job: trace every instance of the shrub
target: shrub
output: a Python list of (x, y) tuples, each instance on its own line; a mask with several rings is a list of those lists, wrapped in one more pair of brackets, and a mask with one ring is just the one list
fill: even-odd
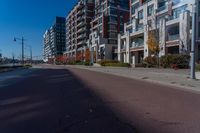
[(69, 65), (75, 65), (77, 63), (74, 61), (70, 61), (66, 63)]
[(84, 65), (84, 62), (83, 62), (79, 60), (77, 60), (75, 64), (76, 65)]
[(54, 63), (57, 65), (62, 65), (62, 63), (57, 61)]
[(196, 67), (196, 71), (200, 72), (200, 64), (197, 64)]
[(139, 63), (141, 64), (135, 64), (135, 67), (145, 67), (147, 66), (143, 63)]
[(128, 67), (132, 66), (128, 63), (122, 63), (118, 61), (114, 60), (102, 60), (104, 61), (99, 61), (98, 64), (100, 64), (102, 66), (106, 66), (119, 67)]
[(130, 67), (130, 64), (128, 63), (121, 63), (117, 62), (119, 63), (105, 63), (104, 67), (105, 66), (118, 67)]
[(189, 55), (164, 55), (166, 56), (162, 56), (160, 59), (160, 63), (162, 67), (167, 68), (187, 68), (189, 67), (189, 63), (190, 57)]
[(160, 59), (160, 65), (165, 68), (172, 68), (170, 67), (175, 66), (173, 65), (177, 63), (175, 63), (176, 61), (175, 62), (176, 59), (174, 55), (164, 55), (166, 56), (162, 56)]
[(119, 63), (119, 61), (111, 60), (101, 60), (103, 61), (99, 61), (98, 64), (101, 64), (99, 65), (104, 66), (109, 63)]
[(90, 65), (90, 61), (88, 61), (84, 62), (85, 67), (86, 66), (89, 66)]
[(26, 64), (25, 63), (24, 68), (29, 68), (33, 66), (30, 64)]
[(156, 67), (158, 63), (158, 58), (155, 56), (149, 56), (145, 58), (143, 62), (143, 64), (147, 67)]

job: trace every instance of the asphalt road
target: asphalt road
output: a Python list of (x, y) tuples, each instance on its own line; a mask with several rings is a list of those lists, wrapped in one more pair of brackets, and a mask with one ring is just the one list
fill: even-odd
[(27, 77), (17, 81), (14, 83), (0, 88), (0, 133), (83, 133), (133, 133), (137, 131), (139, 133), (200, 133), (200, 94), (183, 90), (180, 88), (174, 88), (140, 81), (127, 78), (121, 77), (85, 70), (60, 67), (45, 66), (46, 69), (42, 68), (29, 73)]
[[(130, 125), (119, 120), (112, 110), (103, 103), (100, 98), (95, 95), (91, 90), (74, 75), (69, 70), (63, 69), (36, 69), (29, 71), (25, 72), (23, 71), (15, 73), (8, 73), (9, 77), (5, 73), (0, 76), (8, 78), (1, 81), (2, 86), (0, 86), (0, 133), (134, 133), (133, 129)], [(16, 82), (12, 82), (13, 79)], [(18, 76), (14, 75), (17, 74)]]

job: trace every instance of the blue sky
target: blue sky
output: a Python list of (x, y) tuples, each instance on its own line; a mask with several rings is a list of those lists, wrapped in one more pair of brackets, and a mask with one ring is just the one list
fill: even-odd
[[(56, 16), (61, 16), (65, 17), (67, 14), (77, 1), (78, 0), (0, 0), (0, 52), (3, 53), (3, 56), (11, 57), (14, 53), (15, 57), (20, 57), (21, 53), (21, 48), (20, 41), (16, 42), (13, 41), (13, 38), (16, 37), (21, 38), (23, 35), (26, 40), (24, 44), (31, 45), (33, 49), (33, 56), (40, 56), (44, 53), (42, 53), (43, 49), (43, 38), (42, 38), (45, 31), (47, 29), (51, 26)], [(25, 49), (25, 54), (29, 56), (29, 51), (27, 46)]]

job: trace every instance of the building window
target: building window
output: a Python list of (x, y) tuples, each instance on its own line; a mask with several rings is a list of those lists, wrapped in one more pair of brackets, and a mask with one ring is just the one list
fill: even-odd
[(142, 10), (138, 12), (138, 17), (140, 20), (143, 19), (143, 10)]
[(176, 5), (180, 3), (182, 1), (180, 0), (173, 0), (173, 5)]
[(200, 16), (200, 2), (199, 0), (198, 7), (198, 16)]
[(151, 16), (153, 14), (154, 6), (155, 5), (150, 5), (152, 6), (148, 6), (147, 12), (148, 16)]
[(139, 3), (136, 4), (131, 7), (132, 16), (133, 15), (134, 15), (136, 10), (139, 6)]
[[(198, 30), (199, 38), (200, 36), (200, 28), (199, 26)], [(200, 27), (200, 23), (199, 21), (199, 25)]]
[(109, 24), (109, 29), (112, 30), (116, 30), (117, 28), (117, 26), (112, 24), (110, 26)]
[(112, 38), (117, 38), (117, 33), (111, 32), (110, 34), (109, 32), (109, 37)]

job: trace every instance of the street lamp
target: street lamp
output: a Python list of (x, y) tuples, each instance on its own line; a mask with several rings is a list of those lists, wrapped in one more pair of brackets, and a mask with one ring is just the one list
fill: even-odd
[(190, 77), (191, 79), (195, 79), (196, 78), (195, 75), (195, 52), (196, 38), (196, 24), (197, 10), (196, 5), (197, 7), (197, 0), (195, 0), (195, 2), (193, 6), (192, 17), (192, 40), (191, 51), (190, 56), (191, 54), (191, 68)]
[(21, 41), (22, 49), (22, 65), (24, 65), (24, 38), (22, 37), (21, 39), (19, 38), (14, 37), (14, 42), (17, 42), (15, 41), (20, 40)]

